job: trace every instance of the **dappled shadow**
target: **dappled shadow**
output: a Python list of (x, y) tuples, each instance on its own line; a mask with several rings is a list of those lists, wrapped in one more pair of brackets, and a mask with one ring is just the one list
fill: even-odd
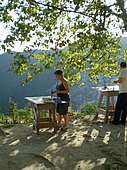
[(1, 156), (0, 163), (0, 168), (4, 170), (17, 170), (25, 168), (28, 169), (40, 169), (44, 168), (45, 169), (47, 168), (56, 169), (54, 164), (44, 156), (42, 155), (40, 155), (40, 151), (42, 151), (46, 146), (42, 147), (43, 142), (45, 143), (48, 139), (54, 135), (54, 134), (47, 132), (43, 135), (38, 136), (35, 131), (33, 133), (31, 125), (19, 124), (21, 125), (15, 125), (11, 127), (3, 128), (4, 134), (6, 134), (7, 135), (1, 138), (0, 149), (0, 158)]
[(3, 128), (6, 135), (6, 138), (4, 135), (1, 137), (0, 150), (0, 158), (1, 156), (0, 165), (1, 169), (6, 170), (17, 170), (24, 169), (24, 170), (32, 168), (35, 170), (49, 169), (53, 170), (57, 169), (66, 170), (104, 170), (117, 169), (122, 170), (127, 169), (127, 152), (126, 148), (127, 146), (126, 139), (127, 131), (126, 127), (121, 125), (117, 126), (112, 125), (101, 122), (96, 122), (82, 118), (75, 118), (70, 120), (70, 128), (66, 131), (60, 131), (56, 134), (53, 133), (53, 129), (51, 130), (45, 128), (40, 131), (40, 135), (36, 135), (36, 131), (32, 131), (32, 124), (22, 124), (13, 126), (9, 128)]
[(123, 170), (127, 169), (127, 162), (126, 164), (127, 158), (127, 149), (126, 151), (127, 144), (126, 140), (127, 136), (127, 131), (126, 127), (122, 125), (117, 125), (119, 126), (109, 124), (105, 124), (102, 122), (93, 122), (91, 128), (90, 126), (89, 132), (94, 139), (92, 143), (93, 146), (95, 142), (95, 147), (97, 147), (98, 157), (98, 159), (104, 158), (104, 163), (100, 166), (98, 165), (93, 168), (94, 170), (99, 168), (103, 170), (103, 169), (105, 170), (116, 169)]

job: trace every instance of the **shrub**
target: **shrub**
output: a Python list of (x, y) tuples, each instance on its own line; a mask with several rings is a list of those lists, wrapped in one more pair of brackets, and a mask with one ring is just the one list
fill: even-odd
[(84, 105), (83, 106), (81, 109), (81, 113), (88, 114), (95, 114), (96, 112), (97, 104), (93, 103), (87, 103)]

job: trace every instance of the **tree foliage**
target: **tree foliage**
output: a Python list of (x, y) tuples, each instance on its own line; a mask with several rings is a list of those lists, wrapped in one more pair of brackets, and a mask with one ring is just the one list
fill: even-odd
[[(120, 39), (118, 35), (118, 28), (123, 31), (127, 31), (127, 13), (125, 7), (125, 0), (117, 0), (108, 4), (106, 0), (35, 0), (9, 0), (6, 2), (1, 0), (0, 5), (0, 21), (8, 30), (8, 34), (5, 39), (1, 43), (1, 48), (10, 52), (11, 47), (16, 46), (16, 42), (20, 41), (21, 43), (30, 42), (30, 45), (25, 48), (23, 53), (18, 52), (14, 57), (13, 61), (10, 63), (11, 69), (15, 74), (20, 75), (26, 74), (25, 82), (31, 81), (33, 76), (47, 69), (59, 68), (63, 69), (66, 75), (73, 84), (78, 83), (81, 77), (82, 72), (89, 73), (89, 77), (94, 81), (96, 81), (99, 74), (103, 74), (103, 76), (110, 76), (116, 72), (117, 65), (118, 51), (120, 48)], [(38, 53), (32, 49), (37, 49), (39, 48), (42, 50)]]

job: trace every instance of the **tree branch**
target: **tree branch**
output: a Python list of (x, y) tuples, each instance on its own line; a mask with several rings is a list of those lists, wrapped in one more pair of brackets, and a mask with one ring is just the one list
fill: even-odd
[(126, 11), (125, 10), (124, 6), (125, 4), (124, 0), (115, 0), (117, 1), (117, 5), (118, 5), (122, 12)]
[(117, 5), (119, 4), (115, 3), (107, 6), (109, 8), (113, 6)]
[(55, 10), (58, 10), (62, 12), (62, 11), (65, 12), (71, 13), (75, 13), (79, 14), (84, 15), (84, 13), (79, 11), (74, 10), (70, 10), (66, 8), (68, 7), (61, 8), (56, 6), (50, 5), (50, 3), (45, 4), (40, 2), (33, 1), (35, 3), (36, 2), (36, 5), (41, 5), (46, 7), (51, 8)]
[(118, 5), (122, 12), (121, 17), (123, 19), (124, 25), (125, 30), (127, 31), (127, 12), (125, 8), (125, 1), (123, 0), (116, 0)]
[(111, 14), (116, 16), (117, 17), (122, 18), (121, 14), (115, 13), (110, 7), (117, 5), (118, 5), (116, 2), (115, 4), (109, 5), (110, 6), (105, 5), (105, 10), (109, 12)]

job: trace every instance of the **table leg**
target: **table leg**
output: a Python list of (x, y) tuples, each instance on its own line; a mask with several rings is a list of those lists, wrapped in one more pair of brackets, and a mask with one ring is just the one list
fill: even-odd
[(111, 99), (111, 109), (114, 110), (114, 96), (112, 96)]
[(33, 123), (33, 130), (35, 130), (36, 126), (37, 118), (38, 112), (37, 114), (37, 110), (34, 106), (33, 109), (34, 114)]
[(37, 135), (39, 135), (39, 128), (37, 126)]
[(35, 130), (35, 126), (36, 122), (35, 120), (35, 116), (34, 115), (33, 126), (33, 130)]
[(98, 118), (98, 108), (100, 108), (102, 103), (103, 95), (101, 92), (99, 97), (97, 109), (94, 119), (95, 117), (95, 119)]
[(105, 114), (104, 123), (107, 123), (108, 122), (109, 110), (110, 100), (110, 96), (108, 94), (106, 97), (106, 113)]
[(54, 132), (56, 135), (57, 131), (57, 123), (55, 115), (55, 109), (52, 109), (53, 116), (53, 120)]
[(34, 114), (33, 126), (33, 130), (35, 130), (36, 128), (38, 136), (39, 134), (39, 113), (37, 108), (35, 107), (33, 108)]
[(49, 115), (50, 127), (49, 127), (51, 130), (52, 126), (52, 112), (50, 108), (49, 110)]
[(40, 119), (40, 114), (37, 108), (35, 106), (34, 108), (34, 116), (35, 120), (34, 118), (35, 126), (34, 124), (35, 127), (33, 128), (36, 128), (37, 133), (39, 136), (39, 127), (40, 129), (39, 125)]

